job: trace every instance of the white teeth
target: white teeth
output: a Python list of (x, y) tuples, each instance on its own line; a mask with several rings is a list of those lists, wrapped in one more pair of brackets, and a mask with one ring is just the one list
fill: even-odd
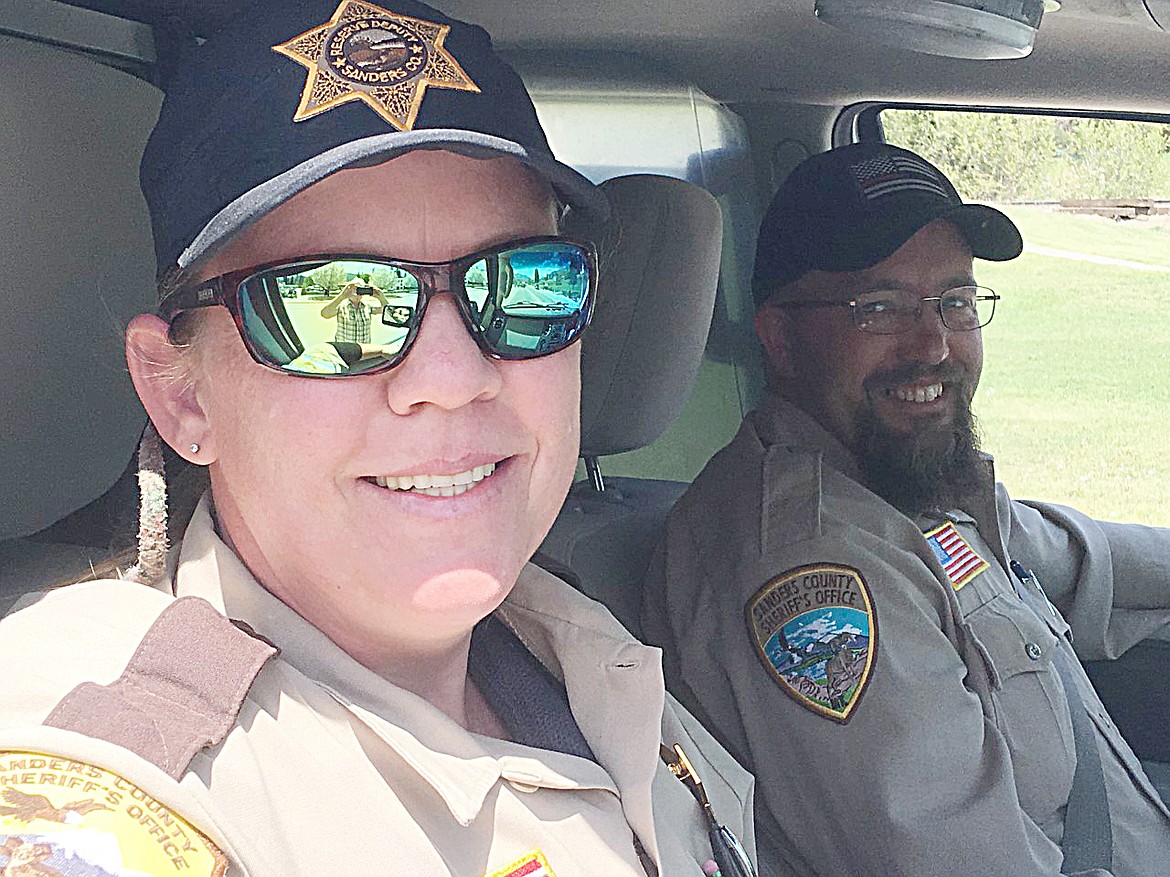
[(902, 401), (920, 403), (932, 402), (943, 394), (943, 385), (939, 383), (925, 387), (909, 388), (896, 388), (890, 392), (894, 397)]
[(461, 495), (471, 489), (476, 484), (494, 473), (496, 467), (496, 463), (488, 463), (464, 472), (447, 475), (420, 474), (399, 476), (377, 476), (372, 479), (378, 486), (393, 490), (412, 491), (431, 496), (449, 497)]

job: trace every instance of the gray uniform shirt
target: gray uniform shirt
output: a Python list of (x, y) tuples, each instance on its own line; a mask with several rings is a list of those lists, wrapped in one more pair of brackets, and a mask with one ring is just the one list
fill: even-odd
[[(764, 874), (1055, 875), (1061, 873), (1063, 817), (1076, 763), (1068, 700), (1052, 659), (1072, 624), (1081, 658), (1112, 657), (1170, 624), (1170, 530), (1099, 523), (1064, 507), (1016, 502), (990, 480), (984, 493), (939, 520), (912, 521), (860, 484), (852, 456), (805, 413), (771, 397), (705, 469), (670, 515), (665, 545), (652, 565), (642, 620), (647, 639), (664, 647), (667, 683), (757, 776), (757, 842)], [(1110, 802), (1116, 875), (1170, 875), (1170, 816), (1074, 660), (1077, 687), (1093, 720)], [(1063, 613), (1038, 615), (1019, 598), (1007, 565), (1012, 558), (1033, 570)], [(923, 536), (940, 528), (951, 556)]]

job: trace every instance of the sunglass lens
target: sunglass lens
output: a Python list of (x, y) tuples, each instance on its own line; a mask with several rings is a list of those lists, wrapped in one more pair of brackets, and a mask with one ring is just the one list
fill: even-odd
[(380, 368), (397, 359), (417, 327), (419, 281), (407, 271), (380, 263), (347, 260), (295, 264), (261, 272), (245, 280), (241, 286), (240, 307), (242, 320), (251, 348), (266, 361), (291, 373), (321, 375), (353, 375)]
[(521, 246), (488, 256), (472, 264), (464, 276), (464, 285), (482, 336), (493, 353), (505, 359), (528, 359), (556, 352), (576, 340), (587, 321), (591, 285), (589, 260), (585, 248), (566, 242), (552, 241)]

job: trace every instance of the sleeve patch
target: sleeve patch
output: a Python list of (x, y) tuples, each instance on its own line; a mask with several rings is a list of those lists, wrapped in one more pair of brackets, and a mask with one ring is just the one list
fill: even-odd
[(924, 536), (932, 552), (941, 565), (954, 590), (958, 591), (980, 574), (989, 568), (990, 564), (982, 558), (962, 536), (950, 520), (942, 525), (925, 533)]
[(0, 866), (3, 874), (85, 875), (89, 877), (140, 877), (185, 874), (201, 877), (222, 877), (227, 867), (227, 858), (206, 836), (160, 802), (117, 774), (87, 763), (34, 752), (0, 751)]
[(869, 588), (858, 569), (834, 564), (815, 564), (797, 567), (771, 579), (751, 598), (745, 608), (748, 631), (763, 665), (782, 690), (805, 708), (840, 723), (848, 723), (866, 689), (877, 654), (877, 619)]

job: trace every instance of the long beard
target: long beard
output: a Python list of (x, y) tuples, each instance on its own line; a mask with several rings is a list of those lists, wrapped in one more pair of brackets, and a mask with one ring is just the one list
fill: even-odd
[[(947, 423), (927, 424), (912, 433), (892, 429), (878, 417), (872, 407), (863, 408), (856, 419), (854, 453), (866, 485), (885, 500), (911, 518), (930, 512), (943, 512), (956, 507), (981, 484), (987, 473), (987, 465), (980, 453), (978, 431), (970, 406), (974, 387), (958, 375), (950, 374), (946, 389), (954, 401), (951, 419)], [(906, 382), (895, 376), (886, 380), (892, 385)]]

